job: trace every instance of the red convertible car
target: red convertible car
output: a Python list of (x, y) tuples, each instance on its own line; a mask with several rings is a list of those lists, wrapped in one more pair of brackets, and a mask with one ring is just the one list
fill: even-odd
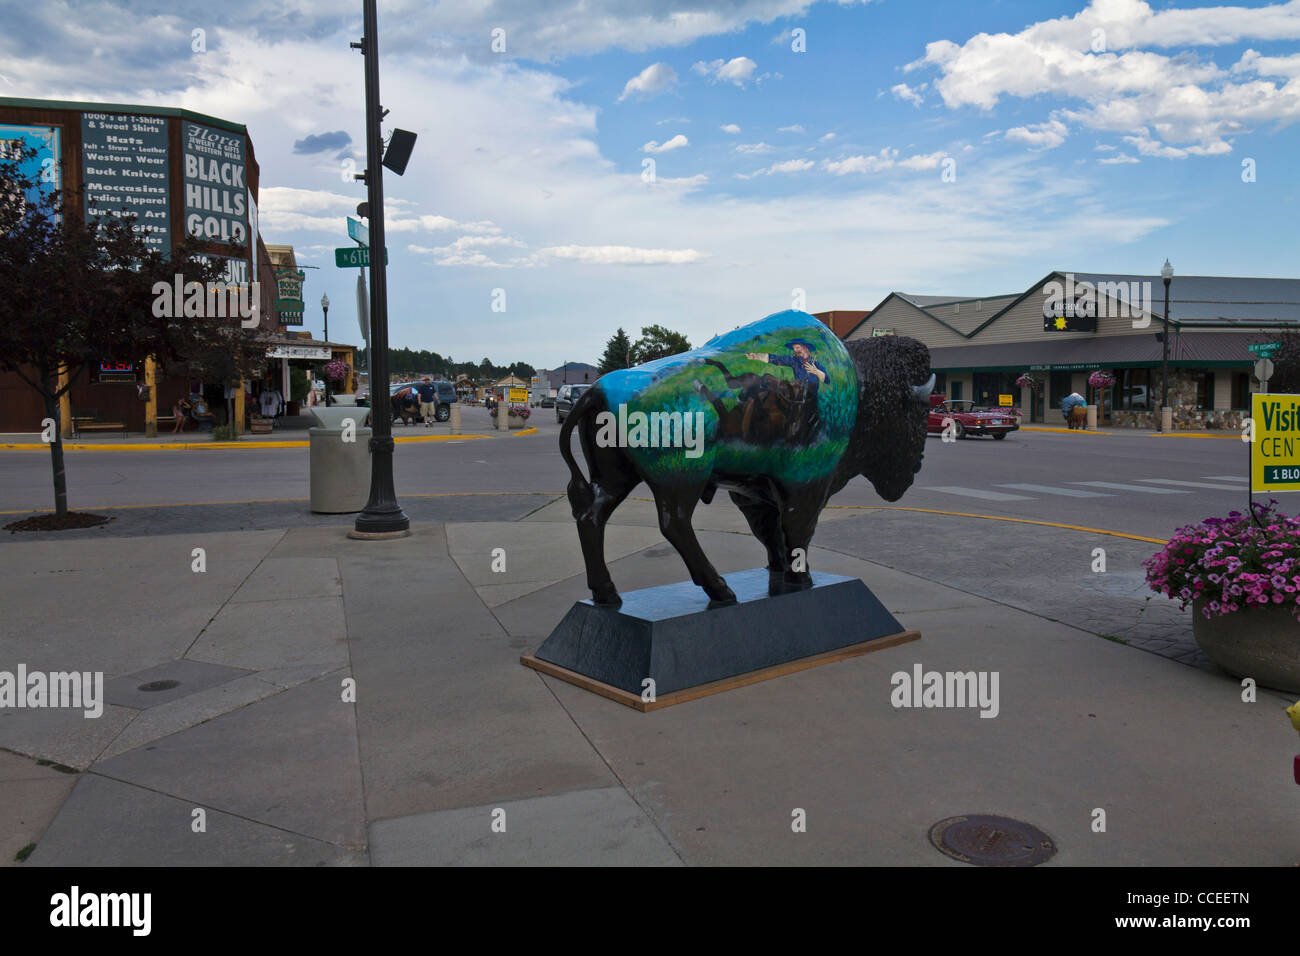
[(1015, 408), (991, 410), (977, 408), (974, 402), (966, 400), (948, 400), (944, 394), (930, 395), (931, 406), (928, 419), (928, 432), (933, 433), (943, 433), (945, 420), (951, 420), (955, 428), (955, 437), (959, 439), (971, 435), (989, 435), (998, 440), (1004, 439), (1009, 432), (1018, 430), (1020, 411)]

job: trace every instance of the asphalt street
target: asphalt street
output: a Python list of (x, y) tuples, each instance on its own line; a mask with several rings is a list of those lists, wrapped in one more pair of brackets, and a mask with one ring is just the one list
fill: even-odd
[[(1098, 434), (1020, 431), (1001, 441), (980, 437), (949, 443), (931, 435), (918, 481), (896, 506), (1050, 521), (1163, 538), (1180, 525), (1246, 505), (1247, 447), (1240, 441), (1218, 437), (1155, 437), (1119, 431)], [(309, 492), (308, 449), (67, 452), (70, 505), (79, 511), (129, 506), (258, 502), (246, 507), (313, 520), (305, 507)], [(558, 426), (550, 409), (537, 409), (529, 423), (540, 430), (536, 435), (399, 444), (395, 455), (398, 496), (414, 498), (463, 493), (563, 492), (569, 476), (557, 449)], [(10, 514), (49, 509), (52, 503), (49, 457), (42, 451), (0, 452), (0, 510)], [(885, 503), (864, 479), (857, 479), (831, 502), (835, 505), (879, 506)], [(467, 408), (464, 415), (464, 431), (486, 433), (490, 423), (483, 408)], [(418, 426), (397, 426), (394, 434), (428, 434)], [(455, 514), (456, 506), (444, 501), (438, 511)], [(176, 530), (184, 530), (184, 516), (175, 514)], [(712, 507), (732, 507), (721, 495)], [(633, 494), (649, 494), (644, 486)]]

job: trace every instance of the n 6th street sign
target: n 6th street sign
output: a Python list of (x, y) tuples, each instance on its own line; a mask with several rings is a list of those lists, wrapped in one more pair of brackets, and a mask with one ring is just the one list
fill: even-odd
[[(368, 247), (335, 248), (336, 266), (341, 268), (366, 267), (370, 266), (370, 251)], [(386, 248), (385, 248), (385, 263), (389, 262)]]
[(1255, 393), (1252, 397), (1253, 441), (1251, 458), (1251, 492), (1300, 492), (1300, 395)]

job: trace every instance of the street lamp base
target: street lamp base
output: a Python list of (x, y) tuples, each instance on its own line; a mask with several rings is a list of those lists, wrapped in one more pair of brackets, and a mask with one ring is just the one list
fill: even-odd
[(347, 532), (347, 537), (351, 539), (362, 540), (383, 540), (408, 537), (412, 533), (409, 528), (404, 530), (388, 531), (358, 531), (355, 528)]
[(369, 505), (356, 517), (356, 521), (346, 536), (358, 538), (362, 541), (381, 541), (385, 538), (396, 537), (405, 537), (411, 533), (411, 521), (403, 510), (394, 504), (390, 507), (380, 507), (373, 509)]

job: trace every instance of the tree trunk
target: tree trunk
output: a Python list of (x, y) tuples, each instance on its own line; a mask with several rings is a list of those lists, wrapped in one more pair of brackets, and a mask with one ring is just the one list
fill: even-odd
[(65, 467), (61, 434), (59, 404), (58, 400), (52, 397), (58, 385), (48, 386), (43, 395), (47, 416), (54, 421), (54, 437), (50, 444), (56, 515), (65, 516), (68, 511)]

